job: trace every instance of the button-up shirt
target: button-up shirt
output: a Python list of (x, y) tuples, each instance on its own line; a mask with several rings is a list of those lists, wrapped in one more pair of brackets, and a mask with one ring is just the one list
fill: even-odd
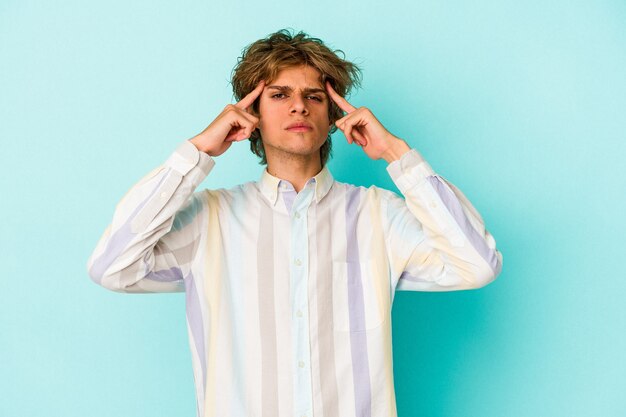
[(215, 160), (186, 140), (161, 164), (132, 187), (117, 205), (110, 225), (106, 228), (87, 264), (90, 278), (109, 290), (128, 293), (184, 292), (198, 416), (261, 417), (397, 417), (392, 364), (391, 309), (395, 291), (448, 291), (480, 288), (494, 280), (502, 269), (502, 256), (478, 212), (458, 188), (436, 173), (414, 148), (389, 164), (386, 169), (403, 196), (375, 186), (365, 187), (335, 181), (328, 167), (323, 167), (298, 193), (290, 183), (263, 171), (260, 179), (226, 189), (196, 189), (214, 167)]

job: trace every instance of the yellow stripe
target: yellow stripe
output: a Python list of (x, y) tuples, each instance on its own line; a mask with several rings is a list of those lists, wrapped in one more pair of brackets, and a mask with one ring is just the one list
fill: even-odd
[[(390, 290), (391, 285), (388, 270), (389, 269), (382, 231), (379, 227), (374, 227), (372, 239), (373, 244), (380, 242), (380, 247), (370, 248), (369, 252), (373, 255), (374, 259), (373, 265), (376, 269), (373, 275), (375, 278), (374, 284), (375, 292), (380, 311), (389, 316), (383, 325), (385, 328), (385, 337), (382, 341), (383, 345), (383, 349), (385, 373), (385, 383), (387, 391), (389, 395), (387, 416), (396, 416), (396, 408), (393, 381), (392, 356), (391, 343), (391, 306), (390, 301), (391, 297)], [(375, 225), (382, 225), (382, 219), (380, 205), (383, 197), (379, 191), (370, 190), (376, 194), (370, 209), (371, 223)]]
[(209, 341), (209, 345), (205, 354), (208, 355), (207, 366), (207, 384), (205, 392), (204, 417), (211, 417), (215, 416), (216, 392), (216, 357), (218, 337), (214, 337), (219, 334), (221, 281), (222, 273), (220, 235), (220, 231), (217, 213), (218, 207), (218, 203), (217, 199), (211, 192), (207, 192), (208, 196), (208, 216), (207, 247), (205, 257), (204, 277), (210, 278), (204, 280), (205, 286), (205, 299), (208, 300), (208, 307), (207, 311), (210, 320), (209, 335), (204, 339)]

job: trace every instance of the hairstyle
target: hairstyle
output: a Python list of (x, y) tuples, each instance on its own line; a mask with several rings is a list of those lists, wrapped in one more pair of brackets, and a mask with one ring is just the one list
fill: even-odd
[[(294, 35), (284, 28), (262, 39), (258, 40), (243, 48), (242, 54), (232, 72), (231, 81), (235, 98), (238, 102), (254, 89), (261, 80), (272, 82), (278, 75), (280, 71), (286, 68), (303, 65), (308, 65), (318, 70), (321, 74), (321, 81), (324, 86), (327, 79), (335, 91), (343, 97), (347, 96), (354, 86), (360, 86), (361, 78), (361, 70), (357, 65), (339, 57), (337, 51), (346, 57), (342, 50), (331, 50), (320, 39), (311, 37), (302, 31)], [(337, 129), (334, 122), (344, 116), (342, 110), (329, 98), (329, 120), (332, 125), (327, 138), (320, 150), (320, 160), (323, 167), (331, 155), (332, 144), (331, 136)], [(252, 133), (249, 139), (251, 151), (262, 159), (258, 164), (268, 164), (263, 146), (260, 131), (257, 127)], [(259, 98), (251, 105), (254, 112), (258, 114)]]

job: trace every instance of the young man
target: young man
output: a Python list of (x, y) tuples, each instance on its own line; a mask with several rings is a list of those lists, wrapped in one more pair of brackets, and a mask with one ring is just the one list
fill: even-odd
[[(501, 271), (502, 257), (478, 212), (457, 188), (436, 173), (417, 151), (387, 130), (366, 107), (356, 108), (342, 97), (356, 81), (357, 67), (339, 58), (318, 39), (280, 31), (247, 47), (232, 79), (238, 103), (227, 106), (203, 132), (181, 144), (168, 159), (133, 187), (117, 206), (112, 220), (87, 263), (92, 280), (111, 290), (131, 293), (184, 291), (199, 416), (267, 416), (382, 417), (397, 416), (392, 363), (391, 307), (396, 290), (447, 291), (480, 288), (493, 281)], [(330, 134), (337, 128), (372, 159), (385, 158), (388, 172), (404, 197), (374, 186), (366, 188), (335, 181), (326, 165), (331, 146)], [(214, 158), (224, 153), (234, 142), (249, 139), (252, 149), (267, 165), (259, 180), (227, 189), (194, 191), (215, 165)]]

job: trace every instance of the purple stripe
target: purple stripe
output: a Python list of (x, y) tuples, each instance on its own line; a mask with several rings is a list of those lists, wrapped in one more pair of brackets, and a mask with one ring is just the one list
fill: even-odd
[(347, 195), (345, 214), (346, 222), (348, 295), (352, 362), (356, 417), (371, 417), (371, 391), (369, 367), (367, 344), (367, 334), (365, 330), (365, 312), (357, 233), (357, 219), (360, 196), (360, 187), (351, 187)]
[(131, 232), (131, 223), (136, 215), (152, 197), (157, 191), (167, 176), (168, 169), (163, 175), (148, 197), (133, 211), (126, 221), (109, 239), (105, 249), (101, 256), (95, 260), (89, 272), (89, 274), (96, 283), (101, 284), (102, 279), (106, 271), (119, 257), (128, 245), (137, 234)]
[(183, 278), (181, 269), (178, 267), (172, 267), (172, 268), (149, 272), (145, 277), (145, 279), (149, 279), (154, 281), (163, 282), (170, 282), (182, 280)]
[[(206, 392), (206, 364), (203, 323), (202, 312), (201, 312), (199, 296), (192, 272), (190, 272), (185, 281), (186, 293), (186, 310), (187, 318), (191, 331), (197, 353), (201, 362), (202, 374), (202, 393)], [(198, 404), (198, 416), (202, 416), (203, 404)], [(200, 397), (196, 400), (200, 403)]]
[(473, 227), (464, 212), (459, 199), (445, 182), (445, 181), (437, 176), (428, 176), (428, 180), (432, 186), (437, 192), (442, 201), (465, 235), (479, 254), (480, 254), (493, 271), (495, 275), (499, 274), (502, 266), (499, 262), (495, 249), (489, 248), (484, 238)]
[(296, 191), (294, 190), (290, 190), (286, 192), (281, 193), (283, 194), (283, 199), (288, 212), (290, 213), (292, 208), (293, 202), (296, 196)]
[(419, 277), (416, 277), (412, 275), (405, 271), (403, 271), (399, 279), (414, 282), (432, 282), (427, 279), (423, 279)]

